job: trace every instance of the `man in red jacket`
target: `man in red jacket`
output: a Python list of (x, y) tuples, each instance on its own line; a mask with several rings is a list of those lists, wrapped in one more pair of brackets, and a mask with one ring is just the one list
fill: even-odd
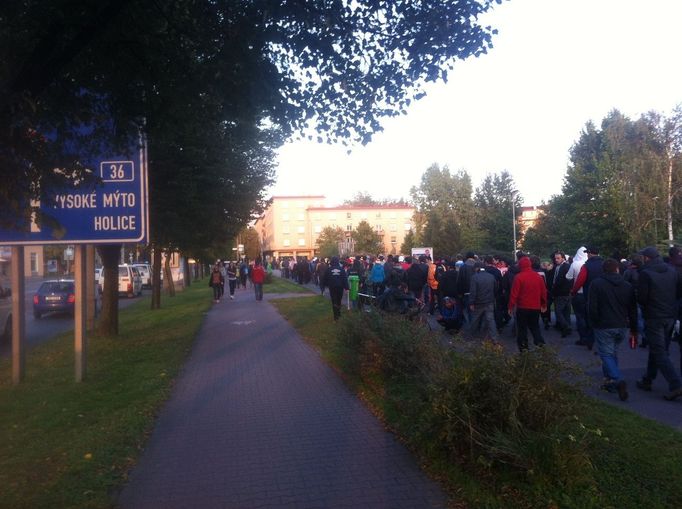
[(537, 347), (545, 344), (539, 325), (540, 313), (545, 311), (547, 306), (547, 298), (545, 282), (542, 277), (531, 268), (531, 260), (527, 257), (522, 257), (518, 263), (520, 272), (514, 277), (508, 307), (510, 316), (516, 308), (517, 344), (521, 352), (528, 350), (528, 340), (527, 333), (529, 328)]
[(257, 259), (253, 268), (251, 272), (251, 276), (252, 282), (254, 286), (255, 292), (255, 297), (257, 301), (262, 301), (263, 297), (263, 285), (265, 277), (265, 271), (261, 263), (260, 259)]

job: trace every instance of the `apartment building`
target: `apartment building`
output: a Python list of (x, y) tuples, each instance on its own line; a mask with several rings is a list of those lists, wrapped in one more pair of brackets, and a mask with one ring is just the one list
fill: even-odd
[(398, 254), (406, 234), (414, 228), (413, 221), (414, 207), (399, 205), (377, 206), (341, 206), (329, 207), (325, 206), (325, 196), (276, 196), (272, 198), (272, 203), (256, 222), (255, 227), (261, 242), (263, 254), (276, 257), (291, 256), (305, 256), (312, 257), (317, 254), (317, 239), (324, 228), (328, 226), (342, 228), (346, 233), (346, 250), (352, 253), (352, 238), (351, 233), (361, 221), (366, 221), (382, 238), (384, 246), (384, 253)]

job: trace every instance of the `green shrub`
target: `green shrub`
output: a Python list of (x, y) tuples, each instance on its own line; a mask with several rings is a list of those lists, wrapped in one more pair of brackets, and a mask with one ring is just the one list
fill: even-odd
[(419, 324), (381, 313), (346, 313), (339, 324), (333, 348), (344, 372), (354, 377), (380, 400), (386, 421), (419, 450), (445, 457), (479, 473), (496, 471), (496, 476), (530, 484), (540, 500), (547, 501), (566, 491), (574, 504), (560, 504), (569, 507), (589, 506), (594, 496), (595, 484), (587, 444), (594, 434), (577, 420), (580, 388), (566, 382), (568, 367), (549, 349), (538, 349), (522, 354), (512, 354), (491, 343), (477, 344), (452, 351), (440, 346), (439, 336)]

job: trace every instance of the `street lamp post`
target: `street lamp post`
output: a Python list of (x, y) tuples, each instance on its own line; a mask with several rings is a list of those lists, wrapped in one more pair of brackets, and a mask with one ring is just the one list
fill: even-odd
[(515, 195), (513, 192), (511, 197), (512, 205), (512, 213), (513, 235), (513, 252), (512, 250), (513, 259), (516, 259), (517, 242), (516, 225), (515, 201)]

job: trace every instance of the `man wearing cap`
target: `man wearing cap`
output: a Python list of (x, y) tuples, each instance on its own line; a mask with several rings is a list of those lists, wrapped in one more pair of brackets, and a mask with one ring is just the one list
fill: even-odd
[[(580, 269), (580, 271), (574, 283), (571, 292), (571, 296), (575, 297), (581, 289), (584, 301), (585, 316), (587, 316), (587, 297), (589, 293), (589, 287), (592, 281), (603, 274), (603, 260), (599, 255), (599, 248), (593, 245), (588, 245), (584, 251), (587, 255), (587, 259)], [(591, 350), (594, 344), (594, 336), (593, 327), (587, 319), (586, 328), (586, 337), (581, 337), (575, 345), (584, 346)]]
[(645, 332), (649, 346), (649, 354), (646, 372), (642, 379), (637, 382), (637, 387), (643, 390), (650, 391), (654, 380), (659, 370), (668, 383), (670, 392), (663, 397), (670, 402), (682, 396), (682, 379), (675, 369), (670, 359), (667, 347), (671, 339), (677, 315), (677, 300), (682, 294), (682, 278), (673, 267), (663, 262), (656, 248), (651, 246), (640, 251), (644, 261), (643, 267), (639, 276), (637, 298), (641, 306), (645, 322)]

